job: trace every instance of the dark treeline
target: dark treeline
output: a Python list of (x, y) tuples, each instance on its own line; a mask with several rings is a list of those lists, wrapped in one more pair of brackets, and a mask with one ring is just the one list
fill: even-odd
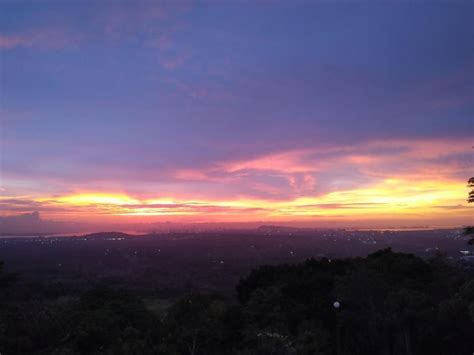
[[(364, 258), (337, 260), (308, 260), (299, 264), (259, 267), (241, 280), (236, 288), (236, 299), (230, 300), (213, 293), (188, 295), (165, 306), (159, 304), (151, 305), (138, 295), (122, 289), (96, 287), (76, 295), (39, 296), (35, 294), (18, 296), (17, 276), (0, 269), (0, 354), (18, 354), (280, 354), (364, 354), (410, 355), (419, 354), (472, 354), (474, 350), (474, 279), (462, 270), (445, 262), (441, 256), (426, 261), (411, 254), (395, 253), (386, 248)], [(336, 300), (341, 307), (333, 307)]]

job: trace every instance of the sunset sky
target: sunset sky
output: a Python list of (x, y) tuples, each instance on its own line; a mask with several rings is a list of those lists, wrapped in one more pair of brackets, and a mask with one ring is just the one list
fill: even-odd
[(473, 221), (474, 206), (468, 206), (466, 182), (474, 172), (474, 1), (272, 1), (268, 0), (188, 1), (0, 1), (0, 216), (7, 216), (38, 211), (47, 220), (91, 222), (227, 222), (264, 221), (367, 226), (461, 226)]

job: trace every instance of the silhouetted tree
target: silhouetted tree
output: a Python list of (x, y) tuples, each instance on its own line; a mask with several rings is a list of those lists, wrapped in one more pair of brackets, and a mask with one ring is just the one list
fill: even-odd
[[(365, 258), (338, 260), (309, 260), (301, 264), (291, 265), (267, 266), (255, 270), (236, 287), (242, 304), (244, 320), (244, 342), (249, 354), (332, 354), (336, 353), (346, 355), (350, 354), (371, 355), (385, 354), (389, 355), (434, 354), (461, 354), (474, 345), (474, 339), (469, 334), (474, 332), (474, 324), (469, 316), (474, 309), (471, 298), (471, 288), (465, 282), (464, 276), (455, 268), (443, 262), (441, 257), (426, 261), (411, 254), (395, 253), (389, 248), (372, 254)], [(443, 312), (439, 305), (444, 303), (457, 305), (455, 312)], [(333, 305), (334, 300), (340, 301), (341, 306), (336, 315)], [(462, 330), (453, 335), (453, 330), (448, 329), (448, 324), (457, 329), (462, 326)]]
[(147, 311), (142, 301), (128, 291), (111, 289), (106, 287), (97, 287), (83, 294), (79, 299), (67, 301), (58, 300), (51, 305), (47, 304), (36, 316), (36, 320), (31, 332), (41, 353), (52, 354), (141, 354), (153, 354), (157, 353), (159, 338), (159, 320), (155, 318), (153, 314)]
[(223, 336), (223, 332), (225, 325), (223, 321), (227, 306), (222, 298), (217, 295), (211, 295), (193, 294), (178, 301), (169, 309), (163, 325), (164, 341), (161, 348), (163, 353), (172, 354), (187, 354), (191, 355), (202, 354), (222, 354), (220, 347)]
[[(217, 294), (194, 294), (183, 297), (161, 313), (161, 319), (147, 308), (141, 299), (129, 291), (97, 287), (78, 295), (64, 297), (60, 291), (55, 298), (17, 300), (15, 296), (19, 286), (14, 286), (15, 277), (4, 272), (0, 263), (0, 290), (4, 296), (0, 309), (0, 352), (5, 354), (102, 355), (122, 354), (211, 355), (223, 354), (236, 355), (353, 355), (470, 354), (474, 348), (474, 283), (471, 275), (448, 262), (442, 254), (427, 260), (412, 255), (384, 249), (365, 257), (339, 260), (311, 259), (301, 263), (265, 266), (255, 269), (237, 285), (238, 303), (230, 301)], [(337, 311), (333, 305), (335, 299), (341, 303)]]
[(12, 286), (17, 282), (18, 278), (18, 274), (12, 273), (5, 273), (4, 270), (4, 262), (0, 260), (0, 294), (1, 300), (5, 300), (4, 299), (8, 294)]
[(469, 193), (468, 200), (469, 203), (473, 203), (474, 201), (474, 177), (471, 177), (468, 181), (468, 187), (472, 189), (471, 190)]
[(0, 353), (14, 353), (24, 351), (28, 351), (28, 339), (20, 339), (19, 335), (22, 331), (22, 322), (21, 315), (18, 308), (12, 300), (10, 296), (13, 288), (18, 279), (18, 274), (6, 273), (4, 270), (4, 265), (3, 261), (0, 261)]
[[(469, 193), (467, 202), (468, 201), (470, 203), (474, 203), (474, 177), (471, 177), (468, 181), (468, 187), (472, 189), (471, 190)], [(473, 226), (469, 226), (464, 229), (464, 234), (466, 235), (470, 235), (474, 234), (474, 228)], [(473, 238), (469, 240), (468, 244), (473, 245), (474, 243), (474, 238)]]

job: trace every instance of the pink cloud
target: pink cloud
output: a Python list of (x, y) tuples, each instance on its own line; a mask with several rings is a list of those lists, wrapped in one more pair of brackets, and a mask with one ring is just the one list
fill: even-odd
[[(467, 176), (471, 176), (472, 170), (464, 155), (471, 153), (472, 142), (468, 138), (460, 139), (411, 139), (377, 140), (351, 145), (317, 146), (265, 154), (246, 159), (233, 159), (210, 162), (204, 165), (174, 163), (170, 162), (168, 166), (150, 167), (124, 171), (122, 167), (113, 165), (88, 167), (84, 166), (67, 169), (71, 174), (52, 178), (50, 171), (45, 171), (43, 175), (35, 171), (35, 182), (31, 181), (31, 167), (22, 167), (4, 174), (5, 187), (19, 186), (17, 195), (25, 191), (25, 186), (37, 186), (38, 181), (49, 181), (58, 189), (62, 186), (98, 191), (110, 189), (120, 190), (145, 198), (168, 193), (173, 196), (178, 196), (182, 199), (213, 199), (254, 198), (278, 201), (308, 196), (315, 197), (330, 192), (363, 187), (383, 182), (387, 179), (396, 179), (416, 181), (458, 181), (463, 187)], [(88, 174), (74, 173), (80, 169), (96, 172)]]
[[(398, 140), (373, 141), (354, 145), (310, 148), (267, 154), (251, 159), (222, 161), (203, 168), (177, 170), (174, 177), (183, 181), (198, 181), (226, 186), (229, 190), (249, 192), (251, 186), (255, 187), (250, 194), (268, 196), (269, 192), (276, 197), (280, 198), (300, 196), (312, 196), (330, 191), (373, 183), (384, 179), (395, 178), (425, 180), (458, 180), (463, 176), (469, 176), (469, 167), (462, 160), (462, 155), (470, 153), (471, 143), (468, 139), (403, 139)], [(239, 186), (246, 186), (241, 190)]]
[[(172, 49), (172, 34), (176, 32), (176, 21), (181, 14), (189, 10), (189, 4), (183, 0), (183, 4), (164, 1), (152, 1), (154, 2), (131, 3), (125, 2), (110, 4), (105, 3), (98, 6), (98, 10), (91, 20), (92, 29), (80, 28), (66, 21), (37, 28), (29, 28), (10, 33), (0, 33), (0, 49), (11, 49), (19, 47), (45, 47), (58, 48), (76, 44), (85, 39), (90, 39), (97, 36), (101, 36), (113, 41), (117, 40), (130, 39), (141, 42), (145, 45), (156, 46), (163, 51)], [(173, 57), (171, 53), (167, 53), (165, 65), (172, 67), (177, 66), (182, 59), (182, 55)]]
[(186, 53), (182, 53), (170, 54), (167, 53), (165, 54), (160, 55), (160, 63), (162, 67), (168, 70), (173, 70), (179, 67), (185, 63), (188, 59), (190, 55)]
[(317, 180), (313, 175), (309, 174), (303, 174), (301, 175), (293, 175), (288, 178), (289, 183), (292, 189), (299, 195), (313, 195), (315, 192)]
[(77, 44), (85, 37), (82, 34), (68, 30), (68, 29), (56, 27), (52, 27), (50, 28), (42, 28), (23, 33), (4, 35), (6, 34), (0, 34), (0, 49), (11, 49), (19, 47), (35, 47), (60, 48)]
[(4, 35), (0, 34), (0, 48), (5, 49), (9, 49), (21, 46), (24, 47), (30, 47), (33, 43), (33, 39), (31, 38), (27, 38), (26, 36), (18, 35)]

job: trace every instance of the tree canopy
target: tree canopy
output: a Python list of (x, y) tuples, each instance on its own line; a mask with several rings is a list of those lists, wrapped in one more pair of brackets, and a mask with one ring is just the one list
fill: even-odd
[[(101, 286), (90, 289), (78, 295), (60, 296), (51, 300), (40, 301), (33, 299), (19, 302), (15, 298), (15, 278), (0, 269), (1, 290), (10, 290), (0, 308), (0, 352), (7, 354), (177, 354), (201, 355), (224, 354), (283, 354), (355, 355), (470, 354), (474, 345), (474, 279), (464, 271), (446, 262), (442, 254), (427, 261), (411, 254), (397, 253), (389, 249), (383, 249), (364, 258), (338, 259), (310, 259), (298, 264), (287, 264), (259, 267), (240, 280), (236, 288), (236, 300), (227, 299), (215, 293), (197, 293), (181, 297), (159, 313), (150, 309), (139, 296), (130, 291)], [(333, 307), (337, 300), (339, 308)]]

